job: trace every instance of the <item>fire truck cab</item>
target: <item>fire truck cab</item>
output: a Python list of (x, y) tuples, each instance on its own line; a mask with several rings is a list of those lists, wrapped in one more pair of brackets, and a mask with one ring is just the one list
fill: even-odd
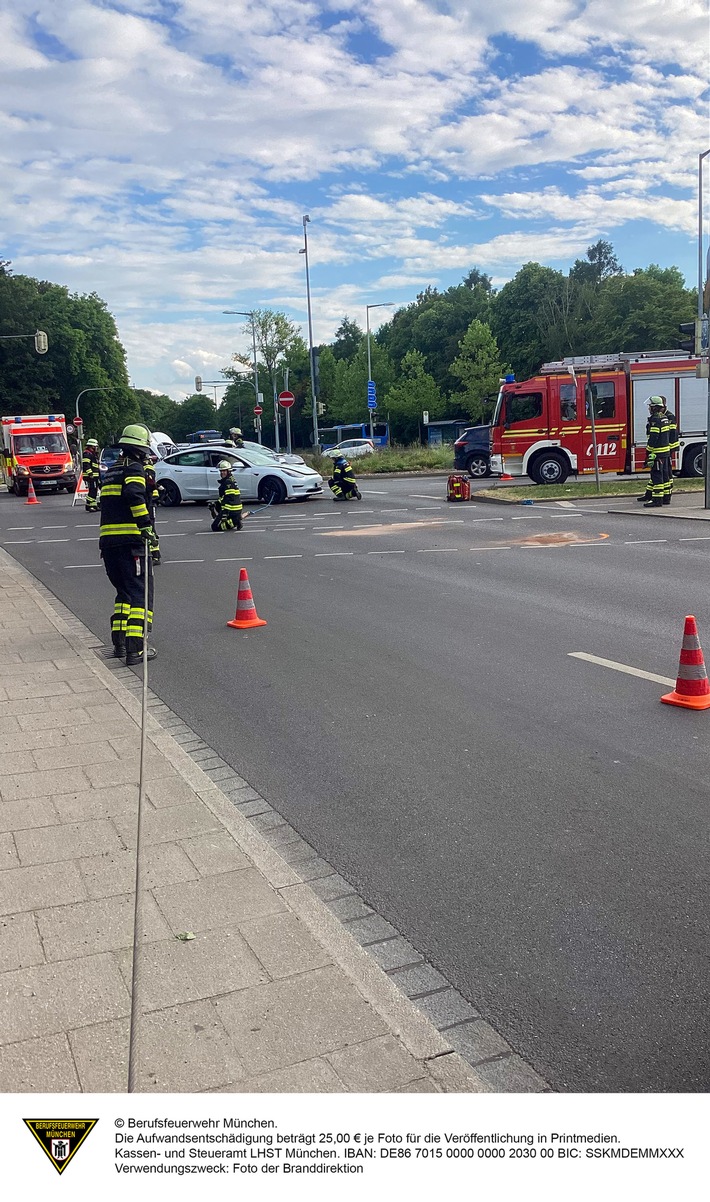
[(676, 469), (687, 475), (703, 475), (702, 453), (706, 438), (707, 382), (696, 377), (697, 359), (684, 357), (678, 350), (640, 353), (575, 357), (544, 364), (537, 376), (519, 383), (508, 377), (502, 384), (491, 426), (491, 471), (514, 476), (528, 475), (536, 484), (562, 484), (571, 472), (583, 476), (595, 472), (594, 442), (601, 473), (634, 473), (644, 471), (648, 396), (662, 394), (677, 418), (680, 444)]

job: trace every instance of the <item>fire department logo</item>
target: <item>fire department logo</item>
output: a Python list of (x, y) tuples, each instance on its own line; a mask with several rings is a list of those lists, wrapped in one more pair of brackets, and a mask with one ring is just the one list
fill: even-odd
[(97, 1119), (23, 1119), (25, 1123), (56, 1169), (61, 1174), (98, 1121)]

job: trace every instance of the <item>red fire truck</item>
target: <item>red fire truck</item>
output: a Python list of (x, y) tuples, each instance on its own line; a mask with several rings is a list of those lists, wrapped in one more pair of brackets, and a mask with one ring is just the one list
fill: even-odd
[[(571, 472), (582, 476), (594, 472), (594, 434), (596, 441), (599, 471), (634, 474), (644, 470), (648, 409), (645, 403), (650, 395), (662, 395), (677, 418), (680, 446), (674, 468), (683, 475), (702, 476), (707, 424), (708, 381), (695, 375), (700, 361), (673, 350), (651, 352), (575, 357), (544, 364), (537, 376), (519, 383), (509, 376), (502, 384), (491, 426), (491, 472), (520, 476), (527, 475), (537, 484), (563, 483)], [(592, 429), (588, 383), (593, 397), (594, 433)]]
[(68, 492), (75, 492), (77, 481), (75, 468), (67, 441), (66, 421), (63, 414), (13, 416), (0, 418), (0, 428), (2, 432), (2, 466), (3, 478), (8, 490), (18, 495), (27, 495), (31, 478), (36, 491), (50, 488), (57, 491), (65, 487)]

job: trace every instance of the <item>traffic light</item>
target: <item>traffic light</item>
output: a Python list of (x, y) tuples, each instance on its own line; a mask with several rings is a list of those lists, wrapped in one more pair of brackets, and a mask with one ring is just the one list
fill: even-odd
[(326, 407), (325, 403), (320, 402), (316, 401), (317, 415), (322, 417), (325, 413)]
[(43, 331), (37, 330), (34, 337), (36, 353), (43, 354), (47, 353), (48, 347), (48, 341), (47, 334)]
[(201, 377), (199, 375), (195, 377), (195, 391), (199, 393), (202, 391), (203, 382)]
[(681, 334), (692, 336), (678, 342), (679, 349), (687, 352), (692, 355), (700, 354), (700, 349), (699, 345), (700, 339), (700, 322), (696, 320), (692, 322), (681, 323), (678, 328)]

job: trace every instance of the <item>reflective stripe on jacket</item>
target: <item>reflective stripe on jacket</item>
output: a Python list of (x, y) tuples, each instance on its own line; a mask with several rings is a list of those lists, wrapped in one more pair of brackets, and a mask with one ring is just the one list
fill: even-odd
[(652, 415), (649, 425), (648, 437), (646, 450), (649, 453), (657, 454), (668, 453), (670, 449), (670, 425), (668, 417), (665, 413), (656, 414)]
[(240, 491), (231, 473), (229, 476), (220, 479), (219, 488), (219, 496), (218, 503), (220, 515), (225, 518), (229, 517), (234, 518), (242, 512), (242, 504)]
[(99, 549), (126, 544), (140, 544), (142, 540), (140, 530), (151, 526), (147, 500), (147, 489), (145, 472), (142, 463), (122, 458), (108, 471), (101, 492), (101, 519)]
[(86, 449), (83, 454), (82, 461), (82, 472), (85, 480), (98, 479), (99, 475), (98, 458), (96, 452), (92, 449)]

